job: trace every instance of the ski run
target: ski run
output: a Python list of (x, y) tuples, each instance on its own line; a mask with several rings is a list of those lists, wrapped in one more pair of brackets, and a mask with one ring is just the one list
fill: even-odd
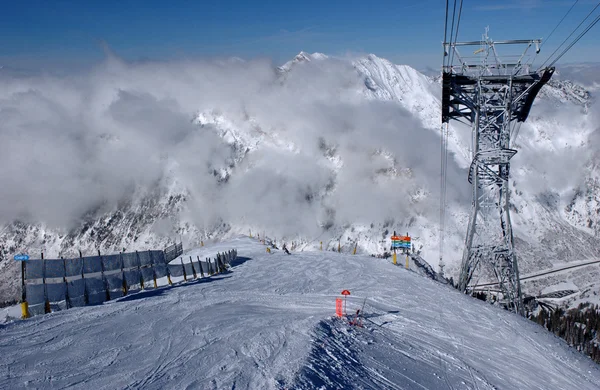
[[(101, 305), (73, 309), (0, 325), (0, 388), (171, 389), (195, 388), (208, 389), (598, 389), (600, 385), (600, 368), (589, 359), (531, 321), (467, 296), (383, 259), (321, 251), (285, 253), (274, 248), (270, 254), (257, 239), (239, 237), (213, 245), (186, 251), (185, 255), (207, 257), (235, 247), (239, 255), (228, 273), (137, 293)], [(347, 313), (354, 313), (364, 305), (363, 327), (351, 326), (346, 319), (335, 317), (335, 300), (345, 288), (352, 293), (347, 299)]]

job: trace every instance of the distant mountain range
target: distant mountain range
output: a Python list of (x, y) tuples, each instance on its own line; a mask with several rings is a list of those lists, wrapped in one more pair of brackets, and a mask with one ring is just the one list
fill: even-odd
[[(147, 115), (143, 126), (164, 126), (164, 132), (178, 132), (163, 116), (152, 116), (162, 107), (176, 105), (189, 119), (177, 145), (186, 153), (156, 150), (157, 160), (147, 168), (159, 167), (159, 174), (144, 184), (134, 183), (121, 196), (98, 200), (62, 229), (34, 215), (7, 221), (0, 231), (0, 302), (19, 298), (19, 269), (11, 257), (18, 252), (54, 257), (126, 250), (160, 248), (182, 238), (185, 247), (242, 233), (264, 234), (293, 244), (294, 250), (318, 250), (321, 240), (325, 249), (337, 249), (338, 243), (349, 253), (356, 244), (358, 251), (373, 254), (388, 251), (392, 232), (409, 233), (424, 259), (437, 269), (439, 258), (440, 77), (427, 76), (408, 66), (394, 64), (373, 54), (352, 60), (302, 52), (282, 66), (238, 60), (213, 66), (213, 73), (202, 77), (203, 66), (185, 65), (193, 78), (188, 83), (187, 74), (167, 67), (111, 65), (92, 71), (89, 78), (110, 78), (112, 90), (105, 86), (102, 93), (114, 94), (109, 109), (112, 120), (130, 120), (130, 115)], [(566, 76), (586, 74), (569, 66), (543, 88), (514, 145), (518, 152), (512, 161), (512, 218), (521, 273), (550, 268), (554, 264), (600, 257), (600, 112), (593, 78), (587, 83)], [(467, 173), (470, 162), (470, 127), (451, 125), (447, 223), (444, 258), (446, 275), (457, 275), (471, 201)], [(529, 294), (567, 280), (588, 293), (600, 290), (600, 269), (592, 267), (539, 280), (524, 287)], [(98, 148), (121, 143), (125, 149), (141, 146), (105, 123)], [(96, 115), (103, 109), (91, 102), (81, 116)], [(137, 75), (156, 75), (156, 80), (134, 85)], [(121, 112), (113, 108), (127, 99), (135, 101)], [(148, 138), (162, 139), (165, 133), (148, 131)], [(32, 80), (30, 88), (47, 88), (40, 80)], [(193, 110), (195, 93), (202, 97), (202, 104)], [(0, 110), (10, 107), (5, 99)], [(147, 99), (157, 106), (145, 107)]]

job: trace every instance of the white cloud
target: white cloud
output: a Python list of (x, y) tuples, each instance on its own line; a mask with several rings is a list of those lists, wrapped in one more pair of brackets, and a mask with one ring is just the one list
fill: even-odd
[[(281, 80), (270, 61), (189, 61), (129, 64), (114, 58), (87, 72), (65, 77), (42, 76), (0, 79), (0, 200), (0, 222), (18, 219), (46, 222), (53, 226), (71, 227), (87, 211), (102, 206), (105, 211), (136, 191), (152, 191), (170, 168), (188, 190), (189, 219), (201, 228), (222, 220), (235, 224), (247, 224), (284, 235), (300, 234), (313, 238), (322, 232), (319, 224), (329, 220), (340, 226), (356, 222), (368, 224), (391, 218), (399, 221), (418, 213), (436, 224), (439, 210), (439, 137), (396, 102), (375, 101), (364, 98), (364, 80), (347, 61), (332, 59), (301, 64)], [(539, 121), (537, 129), (525, 125), (520, 136), (521, 149), (513, 161), (513, 172), (521, 190), (536, 193), (550, 187), (568, 190), (582, 179), (572, 152), (558, 144), (557, 134), (548, 134), (551, 153), (541, 147), (539, 130), (557, 129)], [(233, 159), (246, 151), (234, 148), (219, 135), (222, 125), (207, 123), (201, 126), (193, 121), (199, 113), (209, 113), (226, 121), (239, 138), (260, 144), (231, 169)], [(466, 210), (471, 199), (467, 173), (451, 156), (448, 174), (448, 200)], [(566, 120), (540, 103), (531, 114), (561, 122)], [(227, 182), (217, 180), (214, 172), (227, 167), (233, 172)], [(518, 173), (519, 166), (531, 167), (532, 172), (547, 172), (547, 176)], [(560, 112), (575, 118), (578, 108), (570, 107)], [(341, 170), (325, 155), (343, 163)], [(420, 198), (417, 193), (430, 194)]]
[[(103, 64), (85, 73), (64, 77), (41, 76), (0, 79), (0, 138), (0, 183), (0, 220), (7, 222), (16, 219), (46, 222), (53, 226), (70, 226), (87, 211), (100, 205), (109, 208), (134, 191), (153, 189), (163, 175), (168, 161), (177, 161), (176, 173), (191, 193), (190, 206), (198, 224), (210, 224), (217, 220), (273, 226), (284, 234), (303, 233), (310, 235), (321, 230), (316, 223), (325, 221), (328, 208), (335, 209), (335, 220), (340, 223), (381, 221), (385, 216), (407, 214), (409, 208), (434, 215), (436, 207), (433, 197), (425, 204), (413, 204), (410, 197), (420, 188), (435, 193), (439, 185), (438, 137), (396, 104), (366, 100), (359, 92), (364, 88), (362, 79), (348, 62), (335, 60), (318, 61), (298, 67), (282, 82), (269, 61), (211, 61), (128, 64), (111, 57)], [(265, 136), (293, 146), (294, 151), (262, 146), (250, 153), (235, 170), (227, 183), (218, 183), (212, 171), (230, 165), (234, 152), (210, 124), (202, 127), (192, 122), (197, 113), (215, 111), (243, 132), (251, 132), (251, 126), (258, 126)], [(333, 147), (344, 165), (338, 174), (320, 146), (323, 141)], [(373, 181), (377, 171), (393, 167), (405, 176)], [(389, 153), (390, 159), (373, 154), (377, 151)], [(453, 167), (462, 177), (465, 172)]]

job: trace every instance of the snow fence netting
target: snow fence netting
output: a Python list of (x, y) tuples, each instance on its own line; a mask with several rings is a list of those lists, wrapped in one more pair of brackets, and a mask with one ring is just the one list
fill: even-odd
[(109, 298), (112, 300), (123, 296), (124, 294), (123, 276), (121, 260), (121, 255), (119, 254), (113, 255), (103, 256), (104, 273), (109, 290)]
[(192, 264), (191, 261), (191, 256), (190, 258), (190, 262), (184, 262), (185, 275), (186, 275), (187, 280), (193, 279), (195, 275), (195, 269)]
[(46, 290), (46, 297), (52, 311), (63, 310), (67, 308), (66, 295), (65, 272), (65, 265), (63, 259), (46, 259), (42, 261), (45, 263), (44, 268), (44, 274)]
[(27, 302), (29, 307), (29, 313), (32, 315), (45, 314), (45, 287), (43, 283), (44, 274), (43, 271), (43, 265), (44, 261), (40, 259), (36, 259), (27, 261), (25, 270), (26, 286), (25, 284)]
[[(188, 281), (223, 272), (228, 264), (237, 257), (237, 251), (233, 250), (216, 254), (215, 258), (201, 259), (197, 256), (179, 257), (168, 263), (168, 256), (161, 250), (144, 251), (102, 256), (90, 256), (72, 259), (46, 259), (30, 260), (25, 263), (25, 283), (24, 287), (29, 308), (29, 314), (33, 315), (91, 304), (98, 304), (127, 295), (129, 291), (154, 288), (168, 285), (172, 282)], [(173, 246), (175, 251), (182, 252), (181, 244)]]
[(78, 307), (85, 306), (85, 282), (82, 276), (83, 272), (83, 259), (79, 258), (75, 259), (65, 259), (64, 263), (65, 265), (65, 278), (67, 282), (67, 293), (69, 300), (69, 305), (72, 307)]
[(152, 259), (150, 251), (144, 251), (140, 252), (137, 252), (138, 257), (140, 266), (141, 278), (143, 282), (143, 288), (146, 289), (150, 288), (154, 288), (154, 270), (152, 264)]
[(98, 256), (84, 257), (83, 260), (84, 280), (85, 290), (87, 297), (87, 304), (100, 304), (106, 301), (106, 287), (103, 275), (102, 257)]
[(157, 285), (160, 286), (164, 286), (168, 285), (168, 271), (164, 251), (155, 250), (153, 251), (149, 251), (152, 259), (154, 271), (156, 277)]
[(203, 266), (202, 268), (201, 263), (198, 259), (198, 256), (196, 259), (192, 259), (192, 265), (195, 271), (198, 278), (204, 277)]
[(168, 271), (171, 277), (171, 281), (174, 283), (181, 282), (179, 281), (184, 281), (184, 274), (183, 267), (180, 261), (182, 259), (178, 259), (173, 262), (174, 263), (168, 264)]
[(132, 253), (122, 253), (121, 255), (123, 266), (124, 273), (124, 277), (128, 290), (137, 290), (141, 289), (141, 276), (139, 260), (136, 252)]

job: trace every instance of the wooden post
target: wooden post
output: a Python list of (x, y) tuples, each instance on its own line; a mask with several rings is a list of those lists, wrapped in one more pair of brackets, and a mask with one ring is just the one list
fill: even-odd
[(68, 291), (68, 283), (66, 275), (66, 261), (67, 260), (63, 259), (63, 267), (64, 271), (63, 276), (63, 280), (65, 284), (65, 298), (66, 308), (68, 309), (71, 307), (70, 302)]
[(105, 273), (105, 269), (103, 261), (103, 257), (101, 255), (100, 250), (98, 250), (98, 255), (100, 259), (101, 269), (101, 274), (104, 286), (105, 286), (105, 295), (106, 301), (110, 301), (110, 286), (108, 282), (108, 280), (104, 274)]
[(45, 313), (50, 313), (51, 311), (50, 304), (48, 299), (46, 282), (45, 280), (46, 268), (45, 261), (46, 260), (42, 259), (42, 274), (43, 286), (45, 302)]
[(163, 251), (165, 262), (167, 278), (168, 283), (171, 287), (172, 283), (169, 267), (169, 261), (167, 261), (166, 255), (164, 251)]
[(127, 281), (126, 280), (124, 272), (124, 267), (122, 254), (119, 254), (121, 267), (122, 275), (122, 285), (124, 295), (127, 295), (128, 291)]
[(187, 277), (183, 261), (183, 260), (182, 256), (180, 260), (181, 262), (183, 272), (184, 280), (185, 281), (187, 282)]
[(212, 265), (210, 259), (211, 258), (206, 258), (208, 265), (209, 271), (209, 275), (212, 275), (213, 274)]
[(88, 305), (89, 303), (89, 299), (87, 291), (86, 283), (85, 282), (84, 271), (85, 269), (84, 264), (85, 258), (83, 257), (81, 257), (82, 263), (81, 271), (81, 275), (84, 286), (84, 305)]
[(222, 256), (223, 258), (223, 254), (218, 253), (216, 258), (217, 266), (219, 273), (222, 273), (224, 270)]
[(201, 259), (200, 261), (199, 256), (197, 256), (198, 261), (200, 269), (201, 277), (204, 278), (204, 274), (202, 265), (201, 264)]
[(144, 290), (144, 281), (143, 276), (141, 270), (141, 262), (139, 258), (139, 254), (137, 250), (136, 249), (135, 253), (137, 261), (138, 271), (140, 279), (141, 290)]
[(151, 266), (153, 273), (153, 280), (155, 290), (157, 288), (158, 288), (157, 282), (156, 273), (154, 265), (154, 259), (151, 254), (151, 252), (152, 251), (148, 250), (148, 256), (150, 257), (151, 261)]
[(193, 267), (193, 263), (192, 256), (189, 256), (190, 260), (191, 268), (192, 266), (193, 275), (194, 279), (197, 279), (197, 275), (194, 265)]

